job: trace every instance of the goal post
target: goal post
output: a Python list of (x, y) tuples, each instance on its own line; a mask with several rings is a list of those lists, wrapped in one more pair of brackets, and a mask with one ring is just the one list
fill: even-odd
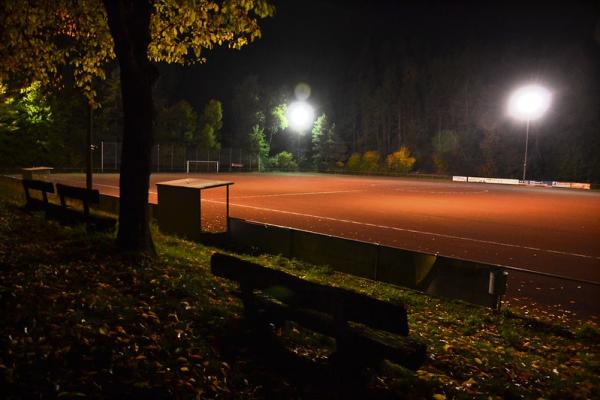
[(186, 160), (186, 174), (193, 173), (219, 173), (219, 161), (197, 160)]

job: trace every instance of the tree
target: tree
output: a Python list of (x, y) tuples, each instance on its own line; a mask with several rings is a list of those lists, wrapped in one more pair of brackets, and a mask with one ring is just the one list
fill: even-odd
[(318, 170), (326, 170), (334, 167), (336, 163), (342, 160), (345, 156), (347, 148), (344, 142), (338, 136), (336, 132), (336, 126), (334, 122), (330, 124), (325, 113), (318, 117), (313, 126), (312, 133), (312, 159), (314, 168)]
[(275, 106), (271, 109), (268, 115), (267, 121), (266, 125), (269, 132), (269, 145), (271, 145), (274, 135), (281, 131), (285, 130), (288, 126), (288, 122), (286, 114), (287, 112), (287, 103), (283, 103)]
[(123, 109), (121, 91), (119, 68), (114, 68), (103, 83), (99, 86), (98, 93), (99, 107), (94, 113), (95, 134), (102, 140), (117, 141), (122, 141), (123, 123)]
[(381, 157), (379, 152), (375, 151), (367, 151), (363, 153), (361, 158), (360, 167), (361, 172), (376, 172), (379, 170), (380, 162)]
[(8, 88), (0, 82), (0, 165), (4, 167), (10, 167), (30, 165), (35, 162), (49, 162), (49, 157), (60, 143), (55, 136), (56, 131), (51, 129), (54, 117), (49, 103), (48, 96), (41, 92), (39, 82), (13, 93), (9, 93)]
[(410, 151), (406, 146), (401, 146), (399, 150), (391, 154), (386, 157), (386, 164), (389, 170), (393, 172), (398, 172), (404, 174), (406, 174), (411, 171), (416, 161), (414, 157), (410, 156)]
[(328, 123), (326, 114), (322, 113), (315, 121), (311, 132), (312, 134), (311, 140), (312, 142), (312, 159), (314, 168), (318, 170), (322, 169), (324, 156), (323, 151), (323, 143), (324, 132)]
[(346, 168), (351, 171), (355, 172), (360, 170), (360, 167), (361, 157), (360, 153), (353, 153), (349, 158), (346, 164)]
[(252, 126), (252, 131), (249, 136), (249, 142), (250, 154), (258, 158), (258, 168), (260, 172), (263, 169), (266, 162), (267, 162), (270, 149), (265, 137), (264, 133), (264, 129), (258, 125)]
[(298, 169), (298, 165), (294, 158), (294, 157), (291, 153), (286, 151), (282, 151), (269, 159), (270, 167), (276, 170), (283, 171), (295, 171)]
[(194, 142), (197, 125), (197, 115), (191, 105), (186, 100), (181, 100), (169, 107), (162, 108), (157, 114), (156, 121), (155, 135), (157, 140), (170, 143), (191, 144)]
[(274, 7), (265, 0), (227, 0), (220, 2), (205, 0), (168, 1), (164, 0), (133, 0), (77, 1), (68, 0), (42, 1), (6, 0), (0, 4), (0, 56), (3, 61), (0, 65), (0, 80), (17, 84), (38, 81), (43, 85), (57, 84), (62, 76), (69, 73), (77, 87), (81, 88), (92, 107), (97, 106), (94, 82), (105, 77), (105, 68), (108, 62), (116, 57), (120, 68), (124, 119), (124, 124), (120, 186), (120, 208), (117, 241), (123, 251), (155, 253), (148, 225), (147, 207), (151, 158), (153, 119), (154, 114), (152, 88), (158, 77), (158, 70), (154, 63), (159, 61), (184, 64), (205, 61), (203, 50), (226, 44), (229, 48), (238, 49), (261, 36), (258, 19), (273, 15)]
[(244, 78), (241, 83), (234, 88), (231, 106), (231, 115), (233, 132), (232, 133), (232, 142), (244, 148), (249, 148), (253, 146), (249, 141), (249, 133), (253, 131), (254, 127), (257, 126), (264, 130), (265, 117), (261, 101), (262, 99), (260, 86), (256, 75), (249, 75)]
[(199, 137), (197, 139), (197, 143), (203, 148), (212, 150), (216, 150), (220, 149), (220, 130), (223, 124), (222, 121), (223, 117), (222, 106), (221, 102), (212, 98), (206, 105), (204, 109), (201, 117)]
[(458, 143), (458, 136), (454, 131), (448, 130), (440, 130), (432, 139), (432, 144), (434, 151), (432, 158), (437, 173), (447, 173), (455, 169), (456, 154), (459, 146)]

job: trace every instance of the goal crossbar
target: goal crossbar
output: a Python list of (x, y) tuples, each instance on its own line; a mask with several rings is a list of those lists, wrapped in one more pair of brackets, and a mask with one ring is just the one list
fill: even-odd
[[(219, 172), (219, 163), (218, 161), (198, 160), (187, 160), (186, 163), (186, 173), (189, 174), (190, 172), (190, 166), (199, 165), (205, 165), (206, 167), (206, 172)], [(211, 170), (211, 166), (214, 166), (214, 169)]]

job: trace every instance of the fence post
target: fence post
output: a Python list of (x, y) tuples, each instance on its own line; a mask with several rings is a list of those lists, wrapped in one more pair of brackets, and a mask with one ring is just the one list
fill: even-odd
[(104, 141), (101, 141), (101, 172), (103, 172), (104, 168)]
[(173, 161), (174, 163), (174, 146), (172, 143), (171, 148), (171, 158), (170, 156), (171, 162), (171, 171), (173, 171), (174, 166)]
[(118, 170), (118, 142), (115, 142), (115, 170)]
[(160, 144), (157, 144), (157, 172), (160, 172)]

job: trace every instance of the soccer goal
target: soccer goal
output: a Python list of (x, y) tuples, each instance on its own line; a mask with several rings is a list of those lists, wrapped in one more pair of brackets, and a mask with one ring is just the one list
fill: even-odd
[(219, 161), (195, 160), (186, 160), (186, 174), (193, 173), (219, 173)]

